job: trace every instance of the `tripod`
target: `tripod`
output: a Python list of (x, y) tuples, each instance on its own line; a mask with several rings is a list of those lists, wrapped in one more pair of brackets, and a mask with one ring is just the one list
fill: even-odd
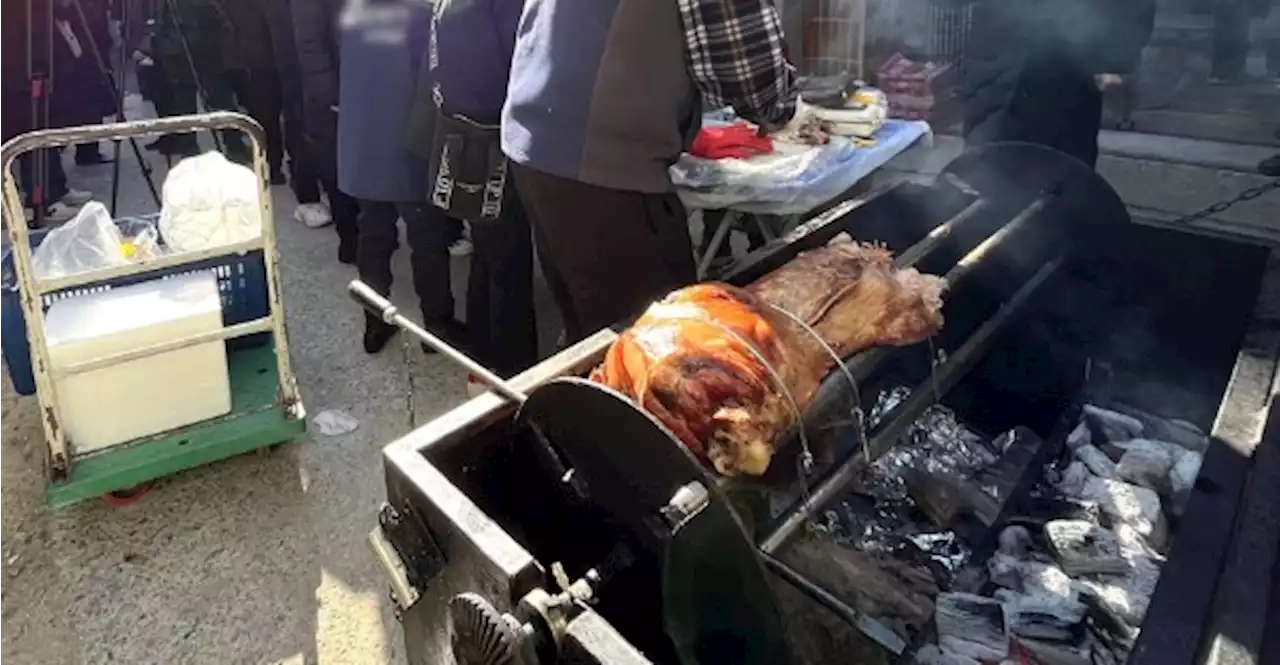
[[(122, 38), (120, 61), (122, 70), (114, 77), (108, 68), (91, 30), (80, 0), (72, 0), (82, 29), (98, 70), (105, 79), (112, 94), (112, 99), (115, 109), (115, 120), (122, 123), (125, 118), (123, 107), (124, 67), (125, 59), (124, 50), (129, 43), (128, 21), (129, 1), (122, 4)], [(131, 137), (128, 140), (136, 160), (148, 186), (149, 191), (157, 207), (161, 207), (161, 199), (152, 178), (153, 169), (143, 155), (135, 138)], [(117, 209), (120, 173), (120, 140), (114, 141), (114, 156), (112, 180), (111, 209), (113, 216)]]

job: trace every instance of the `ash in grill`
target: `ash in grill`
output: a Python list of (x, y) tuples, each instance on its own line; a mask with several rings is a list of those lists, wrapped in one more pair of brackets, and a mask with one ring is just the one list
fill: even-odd
[[(838, 588), (856, 584), (856, 608), (910, 640), (921, 642), (914, 661), (923, 665), (1018, 661), (1089, 665), (1126, 662), (1139, 632), (1171, 540), (1168, 524), (1176, 523), (1198, 473), (1209, 439), (1192, 425), (1162, 419), (1125, 408), (1123, 413), (1085, 404), (1079, 423), (1052, 453), (1055, 459), (1044, 466), (1022, 466), (1017, 458), (1026, 456), (1024, 448), (1050, 445), (1019, 429), (990, 439), (964, 427), (946, 407), (933, 407), (914, 423), (901, 442), (852, 484), (852, 489), (785, 558), (798, 569)], [(980, 512), (1008, 499), (1017, 503), (1000, 529), (995, 552), (985, 559), (972, 556), (984, 546)], [(1011, 469), (1039, 477), (1023, 498), (1008, 495), (1016, 483), (1005, 475)], [(904, 388), (882, 395), (881, 402), (902, 401)], [(971, 523), (951, 528), (966, 517), (978, 517), (978, 524)]]

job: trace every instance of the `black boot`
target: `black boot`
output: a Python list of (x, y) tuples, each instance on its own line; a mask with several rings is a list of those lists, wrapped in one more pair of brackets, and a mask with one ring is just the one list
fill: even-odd
[[(466, 325), (454, 319), (448, 321), (427, 323), (426, 327), (430, 332), (455, 349), (470, 356), (472, 351), (468, 342), (468, 335)], [(425, 343), (421, 343), (422, 350), (427, 354), (433, 354), (437, 351)]]
[(164, 143), (158, 146), (157, 150), (162, 154), (173, 156), (181, 158), (200, 154), (200, 149), (196, 134), (175, 134), (164, 137)]
[(1258, 170), (1262, 175), (1272, 177), (1280, 177), (1280, 153), (1262, 161), (1258, 166)]
[(365, 352), (372, 355), (381, 351), (395, 335), (398, 330), (396, 326), (388, 324), (370, 314), (365, 314), (365, 327), (363, 335), (363, 345)]
[(98, 142), (83, 144), (77, 145), (75, 149), (75, 164), (82, 166), (104, 164), (112, 162), (112, 159), (102, 154)]

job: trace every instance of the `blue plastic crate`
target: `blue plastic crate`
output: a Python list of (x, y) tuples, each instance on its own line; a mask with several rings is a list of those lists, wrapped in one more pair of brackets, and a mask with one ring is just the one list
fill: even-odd
[[(223, 306), (222, 312), (225, 325), (232, 325), (264, 317), (269, 313), (264, 254), (259, 250), (240, 256), (221, 257), (160, 270), (92, 283), (46, 294), (42, 297), (42, 310), (46, 312), (52, 302), (147, 281), (207, 270), (213, 271), (217, 277)], [(29, 341), (9, 244), (7, 239), (3, 244), (0, 260), (0, 349), (15, 391), (22, 395), (32, 395), (36, 391), (31, 361)], [(270, 338), (269, 332), (228, 341), (229, 348), (262, 344)], [(29, 236), (33, 249), (43, 241), (46, 230), (33, 231)], [(137, 221), (125, 219), (116, 223), (123, 225)]]

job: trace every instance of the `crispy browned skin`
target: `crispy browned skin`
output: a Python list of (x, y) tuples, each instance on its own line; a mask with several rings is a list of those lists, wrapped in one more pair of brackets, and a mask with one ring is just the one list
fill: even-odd
[(838, 354), (845, 357), (875, 345), (904, 345), (921, 341), (941, 329), (941, 279), (908, 270), (894, 271), (887, 250), (856, 243), (843, 236), (825, 247), (808, 252), (743, 290), (719, 283), (700, 284), (675, 291), (653, 306), (613, 343), (591, 378), (626, 394), (652, 413), (693, 451), (725, 475), (761, 475), (767, 470), (778, 437), (809, 404), (818, 385), (834, 362), (829, 353), (813, 335), (773, 308), (782, 308), (804, 321)]

